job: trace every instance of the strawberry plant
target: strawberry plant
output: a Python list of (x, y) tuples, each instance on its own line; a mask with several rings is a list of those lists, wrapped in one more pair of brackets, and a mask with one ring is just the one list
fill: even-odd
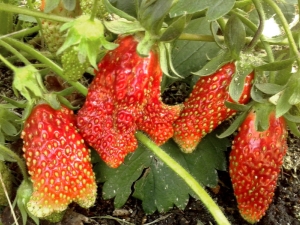
[[(289, 134), (300, 137), (298, 126), (300, 122), (299, 25), (299, 2), (292, 0), (285, 1), (259, 0), (198, 1), (192, 0), (93, 0), (51, 0), (33, 1), (0, 0), (0, 71), (9, 71), (9, 92), (0, 92), (0, 151), (1, 169), (10, 172), (9, 167), (18, 169), (20, 175), (14, 183), (4, 182), (11, 173), (1, 172), (1, 204), (9, 203), (12, 214), (19, 208), (24, 225), (29, 217), (37, 224), (44, 220), (55, 222), (62, 220), (69, 205), (91, 209), (97, 203), (96, 198), (113, 199), (114, 208), (121, 208), (131, 196), (141, 201), (145, 214), (165, 213), (174, 206), (184, 211), (191, 196), (201, 201), (217, 224), (231, 224), (230, 218), (209, 194), (208, 189), (217, 187), (219, 182), (218, 171), (223, 171), (230, 176), (237, 208), (245, 223), (257, 223), (263, 218), (273, 200), (285, 155), (288, 150), (287, 140)], [(176, 82), (191, 87), (187, 95), (182, 94), (179, 87), (175, 93), (186, 100), (169, 106), (161, 96), (173, 87)], [(280, 31), (276, 36), (266, 36), (266, 22), (273, 18)], [(15, 143), (22, 143), (22, 152), (15, 148)]]

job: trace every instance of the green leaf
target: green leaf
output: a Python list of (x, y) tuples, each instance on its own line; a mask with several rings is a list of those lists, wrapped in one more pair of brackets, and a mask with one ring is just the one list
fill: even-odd
[(249, 112), (247, 111), (242, 112), (239, 116), (236, 117), (236, 118), (231, 124), (224, 132), (219, 135), (218, 134), (218, 138), (222, 138), (221, 139), (229, 136), (233, 134), (240, 126), (247, 116)]
[(262, 83), (260, 84), (255, 84), (256, 88), (262, 92), (264, 93), (273, 95), (278, 93), (284, 89), (284, 86), (279, 85), (271, 83)]
[(227, 1), (219, 0), (212, 1), (210, 0), (180, 0), (171, 8), (170, 13), (170, 17), (175, 17), (187, 14), (191, 14), (197, 12), (204, 11), (202, 10), (208, 9), (206, 13), (206, 18), (208, 21), (212, 21), (216, 20), (226, 14), (233, 8), (235, 1), (236, 0), (225, 0)]
[(14, 125), (10, 122), (4, 119), (0, 119), (0, 126), (2, 131), (7, 135), (12, 136), (16, 136), (18, 133), (18, 131)]
[(121, 10), (111, 5), (109, 1), (107, 0), (103, 0), (103, 2), (108, 12), (115, 14), (121, 17), (122, 18), (123, 18), (130, 21), (134, 21), (137, 19), (135, 18)]
[(239, 59), (240, 51), (244, 48), (245, 44), (246, 33), (244, 25), (240, 19), (235, 15), (232, 15), (226, 24), (224, 34), (224, 39), (226, 44), (234, 59)]
[(291, 133), (297, 137), (300, 137), (300, 132), (298, 128), (298, 125), (295, 123), (288, 120), (286, 120), (286, 122), (290, 131), (291, 131)]
[(178, 18), (172, 23), (170, 24), (160, 37), (160, 39), (158, 40), (165, 42), (169, 42), (174, 40), (178, 38), (183, 31), (185, 27), (186, 23), (186, 15), (185, 15)]
[[(192, 71), (197, 71), (203, 67), (209, 60), (211, 58), (215, 57), (218, 53), (220, 49), (215, 43), (196, 41), (175, 40), (174, 45), (173, 44), (172, 59), (176, 71), (181, 75), (186, 77), (190, 75)], [(190, 33), (206, 35), (211, 35), (210, 24), (204, 18), (201, 18), (190, 21), (184, 31), (186, 33)]]
[(16, 161), (15, 154), (15, 153), (4, 145), (2, 144), (0, 144), (0, 160), (5, 161), (11, 162), (15, 162)]
[[(134, 189), (133, 196), (142, 200), (143, 209), (147, 213), (152, 213), (157, 210), (160, 212), (165, 212), (174, 205), (184, 210), (190, 195), (195, 195), (183, 180), (172, 170), (168, 167), (149, 150), (142, 145), (139, 145), (138, 149), (133, 153), (127, 156), (124, 163), (116, 169), (109, 168), (103, 162), (97, 163), (94, 168), (98, 182), (104, 182), (103, 189), (103, 199), (114, 198), (114, 205), (118, 208), (123, 205), (131, 194), (132, 186)], [(181, 152), (179, 148), (172, 139), (161, 147), (165, 151), (181, 165), (188, 170), (197, 181), (204, 185), (212, 187), (217, 185), (218, 179), (216, 169), (221, 170), (226, 170), (226, 161), (224, 152), (230, 144), (227, 139), (219, 139), (215, 136), (217, 131), (206, 136), (198, 146), (194, 153), (188, 154)]]
[(282, 60), (265, 64), (257, 67), (255, 68), (256, 70), (269, 71), (276, 71), (286, 69), (288, 67), (289, 67), (293, 64), (295, 60), (294, 58), (289, 58), (291, 59)]
[(295, 89), (294, 87), (293, 92), (289, 99), (289, 102), (291, 105), (295, 105), (300, 103), (300, 81), (298, 78), (295, 82)]
[(113, 33), (117, 34), (134, 33), (140, 31), (144, 31), (144, 29), (139, 22), (140, 21), (131, 21), (120, 18), (120, 19), (115, 20), (111, 21), (106, 21), (104, 20), (103, 22), (106, 28)]
[(53, 0), (49, 1), (51, 0), (46, 0), (44, 11), (45, 13), (49, 13), (50, 12), (54, 9), (59, 5), (60, 0)]
[(159, 35), (164, 20), (170, 9), (172, 5), (173, 0), (158, 0), (152, 1), (146, 0), (142, 0), (139, 6), (138, 15), (139, 20), (140, 22), (147, 31), (153, 35)]
[(69, 11), (73, 11), (75, 9), (76, 5), (76, 0), (63, 0), (62, 3), (63, 1), (64, 8), (68, 10)]
[(194, 75), (203, 76), (207, 76), (212, 74), (216, 72), (219, 68), (223, 66), (231, 60), (231, 54), (227, 51), (221, 51), (220, 54), (219, 54), (210, 60), (209, 62), (204, 65), (202, 69), (196, 72), (193, 72)]

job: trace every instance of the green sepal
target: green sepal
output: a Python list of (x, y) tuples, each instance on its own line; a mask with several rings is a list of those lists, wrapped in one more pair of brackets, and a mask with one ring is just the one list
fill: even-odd
[(159, 35), (161, 29), (165, 18), (168, 14), (173, 2), (173, 0), (141, 0), (138, 7), (138, 16), (139, 20), (142, 25), (146, 30), (147, 31), (153, 35)]
[(224, 34), (224, 40), (230, 52), (233, 59), (238, 60), (241, 50), (244, 48), (245, 44), (246, 33), (244, 25), (240, 19), (235, 15), (232, 15), (226, 24)]
[(247, 116), (249, 112), (247, 111), (245, 111), (243, 112), (236, 117), (236, 118), (231, 124), (224, 132), (219, 135), (216, 136), (219, 138), (224, 138), (229, 136), (233, 134), (240, 126)]
[(43, 98), (53, 109), (58, 110), (60, 107), (60, 102), (59, 102), (57, 97), (56, 95), (52, 93), (47, 93), (49, 94), (44, 94)]
[(268, 118), (271, 116), (269, 116), (272, 110), (273, 111), (275, 110), (274, 106), (270, 104), (257, 104), (252, 108), (255, 110), (256, 116), (255, 125), (255, 129), (258, 131), (264, 131), (268, 129), (269, 128), (269, 124), (270, 122)]
[(0, 118), (0, 121), (1, 131), (3, 131), (3, 133), (9, 136), (16, 136), (18, 133), (18, 131), (16, 127), (11, 122), (6, 119), (2, 118)]
[(0, 144), (0, 160), (3, 161), (11, 162), (15, 162), (18, 160), (15, 158), (15, 154), (11, 149), (7, 148), (4, 144)]
[(152, 48), (156, 41), (150, 33), (146, 31), (144, 36), (140, 42), (138, 43), (137, 47), (137, 51), (139, 55), (143, 57), (147, 57)]
[(284, 86), (279, 85), (272, 83), (258, 83), (260, 84), (255, 84), (255, 87), (262, 92), (266, 94), (268, 94), (272, 95), (276, 94), (284, 89)]
[(294, 123), (296, 123), (300, 124), (300, 116), (296, 116), (291, 114), (288, 112), (283, 115), (285, 119)]
[(96, 62), (97, 56), (102, 46), (110, 50), (114, 49), (118, 46), (117, 44), (108, 42), (105, 38), (104, 30), (104, 26), (101, 21), (97, 19), (91, 20), (88, 15), (83, 15), (72, 21), (63, 25), (60, 30), (63, 31), (68, 30), (66, 39), (64, 43), (57, 52), (57, 54), (60, 54), (68, 48), (74, 45), (78, 45), (78, 50), (82, 57), (87, 57), (91, 65), (97, 70), (97, 64)]
[(207, 76), (212, 74), (218, 70), (221, 67), (228, 63), (232, 60), (230, 52), (226, 51), (221, 51), (217, 56), (213, 58), (198, 71), (196, 72), (192, 72), (192, 74), (200, 76)]
[(121, 10), (116, 8), (110, 4), (111, 3), (107, 0), (103, 0), (103, 2), (108, 12), (111, 13), (118, 15), (120, 17), (130, 21), (134, 21), (137, 19), (133, 17)]
[(20, 92), (28, 101), (32, 101), (32, 98), (40, 97), (41, 98), (46, 91), (42, 83), (41, 77), (38, 71), (35, 67), (31, 65), (27, 65), (27, 66), (17, 68), (15, 71), (13, 83), (13, 88), (14, 88)]
[(251, 104), (246, 105), (242, 104), (236, 103), (225, 101), (225, 103), (224, 103), (226, 107), (232, 109), (236, 111), (245, 111), (249, 110), (249, 109), (251, 106)]
[(116, 19), (118, 20), (106, 21), (104, 20), (103, 22), (106, 28), (111, 32), (117, 34), (133, 33), (146, 30), (141, 26), (141, 25), (139, 21), (136, 20), (132, 21), (121, 18)]
[[(296, 123), (289, 121), (291, 120), (286, 119), (286, 122), (289, 129), (291, 133), (297, 137), (300, 137), (300, 132), (298, 128), (298, 125)], [(285, 118), (285, 115), (284, 116)]]
[(177, 76), (181, 78), (184, 78), (178, 74), (174, 67), (172, 62), (171, 47), (170, 43), (166, 43), (160, 42), (159, 41), (158, 48), (159, 46), (160, 66), (164, 74), (172, 78), (176, 78), (169, 74), (169, 68), (173, 74), (174, 73)]
[(218, 32), (220, 28), (217, 22), (216, 21), (212, 21), (210, 24), (210, 28), (212, 35), (214, 38), (215, 43), (219, 46), (219, 48), (224, 50), (227, 47), (224, 45), (224, 41), (221, 41), (218, 35), (217, 36), (217, 32)]
[(265, 64), (259, 66), (255, 68), (256, 70), (269, 71), (276, 71), (286, 69), (288, 67), (293, 66), (291, 65), (295, 62), (295, 58), (289, 58), (291, 59), (282, 60)]
[(184, 15), (178, 18), (172, 23), (167, 27), (161, 35), (159, 39), (161, 41), (166, 42), (170, 42), (176, 40), (180, 36), (183, 31), (185, 27), (186, 23), (187, 20), (186, 15)]
[(38, 218), (34, 216), (29, 212), (27, 208), (27, 204), (32, 194), (33, 190), (32, 184), (31, 181), (27, 180), (23, 180), (17, 191), (17, 194), (13, 204), (13, 206), (17, 205), (21, 213), (23, 224), (24, 225), (26, 225), (28, 216), (38, 225), (39, 225), (39, 218)]
[(255, 87), (257, 86), (253, 85), (250, 92), (251, 99), (252, 99), (256, 102), (263, 103), (267, 103), (268, 101), (269, 100), (265, 99), (265, 94), (262, 92), (257, 88)]
[(288, 104), (295, 105), (296, 105), (300, 103), (300, 81), (298, 78), (295, 82), (295, 89), (294, 87), (293, 92), (288, 101), (290, 103)]

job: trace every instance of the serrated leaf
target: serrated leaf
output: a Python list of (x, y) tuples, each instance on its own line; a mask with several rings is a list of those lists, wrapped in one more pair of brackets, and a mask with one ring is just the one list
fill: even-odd
[[(215, 43), (195, 41), (176, 40), (173, 45), (172, 58), (173, 63), (177, 72), (181, 75), (186, 77), (190, 75), (192, 71), (197, 71), (203, 67), (209, 60), (217, 55), (220, 49)], [(210, 35), (211, 33), (210, 28), (210, 24), (204, 18), (200, 18), (191, 21), (184, 30), (185, 33), (190, 33), (206, 35)]]
[(237, 60), (242, 49), (244, 48), (245, 44), (246, 33), (244, 25), (240, 19), (235, 15), (232, 15), (226, 24), (224, 34), (224, 40), (233, 58)]
[(94, 168), (96, 175), (97, 180), (100, 182), (105, 182), (103, 188), (103, 199), (109, 199), (115, 197), (114, 202), (114, 207), (118, 208), (124, 205), (131, 193), (131, 187), (134, 182), (140, 177), (144, 169), (148, 167), (153, 159), (153, 156), (150, 151), (147, 151), (144, 146), (140, 145), (136, 151), (125, 158), (125, 162), (121, 166), (116, 169), (109, 168), (104, 162), (97, 163)]
[(204, 65), (202, 69), (196, 72), (193, 72), (194, 75), (203, 76), (205, 76), (210, 75), (214, 73), (221, 67), (227, 63), (231, 60), (231, 55), (229, 52), (225, 51), (221, 51), (220, 54), (219, 54), (213, 58), (207, 63)]
[(248, 114), (248, 111), (245, 111), (243, 112), (238, 116), (236, 118), (231, 124), (224, 132), (219, 135), (218, 134), (218, 138), (222, 138), (221, 139), (229, 136), (233, 134), (240, 126), (245, 119)]
[[(131, 193), (132, 184), (135, 182), (133, 195), (142, 200), (143, 209), (147, 213), (151, 213), (158, 209), (161, 212), (165, 212), (174, 205), (182, 209), (186, 206), (189, 198), (189, 194), (195, 196), (194, 194), (184, 181), (173, 171), (168, 167), (150, 151), (141, 145), (135, 152), (126, 157), (125, 162), (118, 169), (113, 169), (106, 166), (103, 162), (97, 163), (94, 168), (98, 182), (105, 182), (103, 188), (103, 195), (104, 199), (113, 198), (115, 207), (120, 207), (124, 204)], [(217, 185), (218, 179), (216, 169), (221, 170), (226, 170), (226, 161), (224, 152), (230, 144), (227, 139), (218, 139), (215, 131), (205, 137), (198, 146), (194, 153), (188, 154), (181, 152), (179, 148), (172, 139), (162, 146), (162, 149), (188, 171), (190, 171), (191, 175), (200, 183), (207, 186), (213, 186)], [(141, 175), (143, 176), (138, 180)]]
[(63, 0), (62, 3), (63, 1), (64, 8), (68, 10), (69, 11), (73, 11), (75, 9), (76, 5), (76, 0)]
[(186, 14), (190, 14), (208, 9), (206, 14), (206, 18), (208, 21), (212, 21), (217, 19), (228, 13), (233, 7), (235, 2), (235, 0), (226, 0), (228, 1), (218, 0), (213, 1), (207, 0), (180, 0), (171, 8), (170, 13), (170, 17), (175, 17)]
[(265, 64), (257, 67), (255, 68), (256, 70), (269, 71), (274, 71), (281, 70), (285, 69), (290, 66), (295, 62), (295, 59), (293, 58), (289, 58), (291, 59), (282, 60)]
[(284, 89), (284, 87), (283, 86), (271, 83), (262, 83), (260, 84), (255, 84), (255, 86), (256, 88), (264, 93), (273, 95), (278, 93)]
[(165, 42), (169, 42), (174, 40), (178, 38), (183, 31), (185, 27), (186, 23), (186, 15), (185, 15), (183, 16), (182, 16), (177, 19), (167, 27), (168, 28), (164, 31), (159, 40)]

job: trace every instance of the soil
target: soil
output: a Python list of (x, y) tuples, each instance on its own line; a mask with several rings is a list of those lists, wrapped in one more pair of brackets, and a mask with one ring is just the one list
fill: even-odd
[[(187, 206), (183, 211), (175, 207), (167, 213), (162, 214), (157, 212), (151, 215), (146, 215), (143, 211), (141, 201), (131, 197), (121, 209), (114, 209), (113, 200), (105, 200), (101, 198), (101, 194), (99, 194), (95, 206), (87, 210), (81, 208), (75, 204), (71, 204), (62, 221), (55, 225), (69, 225), (73, 224), (77, 225), (115, 225), (119, 224), (146, 225), (154, 224), (159, 225), (211, 225), (216, 224), (214, 220), (200, 201), (191, 197)], [(285, 162), (278, 180), (278, 184), (273, 201), (265, 215), (256, 225), (300, 225), (300, 140), (289, 134), (288, 146), (289, 144), (289, 152), (285, 158)], [(230, 179), (228, 172), (223, 172), (219, 171), (219, 182), (217, 187), (207, 190), (223, 211), (232, 225), (248, 225), (239, 214)], [(168, 104), (174, 104), (183, 101), (184, 97), (188, 92), (188, 86), (177, 83), (166, 90), (163, 96), (168, 98)], [(11, 81), (7, 73), (0, 70), (0, 87), (1, 93), (9, 97), (13, 95), (11, 88)], [(11, 215), (10, 208), (6, 207), (0, 211), (3, 225), (13, 225), (14, 221)], [(16, 188), (21, 179), (16, 164), (10, 162), (10, 168), (13, 170), (16, 177)], [(21, 142), (13, 143), (12, 147), (21, 153)], [(22, 224), (20, 213), (16, 209), (16, 215), (19, 220), (19, 224)], [(50, 225), (49, 221), (41, 221), (40, 225)], [(35, 223), (29, 219), (27, 224), (31, 225)], [(101, 184), (99, 184), (99, 193), (101, 193)]]

